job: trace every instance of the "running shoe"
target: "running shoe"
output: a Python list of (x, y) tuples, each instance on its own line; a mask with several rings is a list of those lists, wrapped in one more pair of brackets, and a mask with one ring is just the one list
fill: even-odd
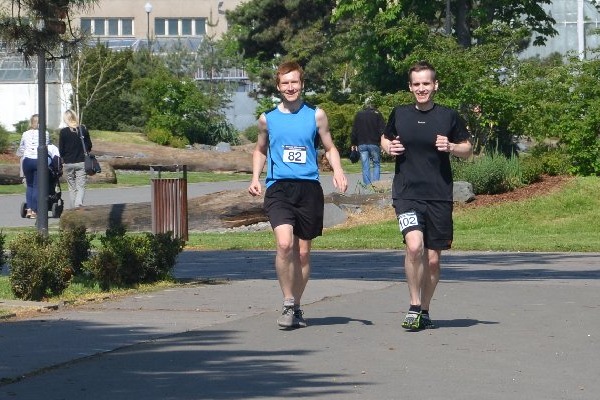
[(277, 320), (277, 324), (281, 327), (285, 328), (289, 328), (294, 327), (296, 318), (294, 312), (294, 307), (292, 306), (284, 306), (283, 311), (281, 315)]
[(435, 329), (436, 325), (434, 324), (430, 318), (429, 314), (421, 314), (420, 318), (419, 329)]
[(403, 322), (402, 323), (402, 327), (406, 329), (414, 330), (416, 329), (420, 329), (421, 313), (419, 312), (413, 311), (409, 311), (406, 315)]
[(294, 311), (294, 315), (295, 321), (294, 326), (300, 328), (307, 327), (308, 323), (307, 322), (304, 318), (303, 316), (303, 312), (300, 308), (296, 308)]

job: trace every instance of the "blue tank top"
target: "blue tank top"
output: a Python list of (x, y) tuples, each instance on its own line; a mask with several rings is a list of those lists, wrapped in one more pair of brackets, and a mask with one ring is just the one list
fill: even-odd
[(280, 180), (304, 180), (319, 181), (319, 171), (317, 159), (318, 132), (316, 122), (316, 108), (304, 103), (296, 113), (284, 113), (275, 108), (265, 113), (269, 142), (269, 146), (267, 154), (267, 170), (266, 183), (267, 187)]

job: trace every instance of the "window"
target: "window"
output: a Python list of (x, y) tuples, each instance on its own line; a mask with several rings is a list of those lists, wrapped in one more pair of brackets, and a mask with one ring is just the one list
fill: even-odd
[(93, 29), (92, 33), (97, 36), (104, 36), (105, 34), (105, 28), (104, 19), (94, 19), (93, 22)]
[(155, 35), (160, 36), (164, 36), (165, 34), (165, 30), (166, 20), (161, 18), (156, 18), (155, 21), (155, 25), (154, 32), (155, 30)]
[(133, 18), (81, 18), (81, 30), (94, 36), (133, 36)]
[(108, 35), (113, 36), (118, 36), (119, 34), (118, 26), (119, 24), (119, 20), (114, 18), (110, 18), (112, 19), (108, 19)]
[(163, 18), (155, 18), (155, 27), (154, 31), (156, 36), (201, 36), (206, 34), (206, 18), (171, 18), (167, 19)]
[(122, 20), (121, 21), (121, 30), (122, 28), (121, 35), (124, 36), (133, 36), (133, 20), (131, 19), (124, 19)]
[(181, 24), (181, 28), (182, 26), (181, 32), (183, 36), (191, 36), (192, 34), (192, 23), (191, 19), (182, 19)]
[(178, 20), (176, 19), (168, 19), (167, 22), (168, 31), (168, 35), (173, 36), (178, 36), (179, 32), (178, 25)]
[(202, 35), (206, 34), (206, 18), (199, 18), (195, 19), (195, 35)]
[(81, 21), (81, 29), (84, 33), (89, 34), (91, 34), (92, 30), (92, 23), (91, 19), (86, 18), (82, 18)]

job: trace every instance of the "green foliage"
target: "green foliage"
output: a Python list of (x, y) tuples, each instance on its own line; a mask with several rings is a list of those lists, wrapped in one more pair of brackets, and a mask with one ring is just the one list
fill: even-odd
[(559, 148), (541, 144), (532, 148), (530, 152), (532, 158), (539, 160), (540, 166), (544, 174), (551, 175), (551, 176), (564, 175), (568, 174), (570, 166), (570, 162), (568, 156)]
[(114, 51), (102, 44), (98, 43), (93, 46), (84, 48), (70, 59), (70, 67), (74, 74), (72, 82), (75, 93), (74, 103), (79, 108), (79, 112), (82, 122), (91, 129), (117, 130), (120, 121), (128, 119), (131, 111), (129, 105), (122, 98), (122, 93), (130, 88), (133, 76), (128, 66), (133, 56), (133, 51), (129, 49), (120, 51)]
[(9, 144), (9, 133), (0, 123), (0, 153), (6, 152), (8, 150)]
[(572, 57), (565, 64), (559, 59), (550, 59), (546, 64), (533, 59), (523, 63), (518, 72), (518, 78), (510, 82), (516, 97), (520, 98), (520, 104), (511, 124), (512, 129), (541, 142), (547, 138), (556, 138), (560, 149), (570, 160), (570, 173), (584, 175), (600, 175), (600, 88), (597, 83), (600, 79), (600, 60), (596, 59), (587, 61)]
[(172, 237), (172, 233), (155, 235), (147, 233), (140, 235), (126, 235), (125, 227), (112, 227), (107, 230), (105, 235), (100, 237), (102, 247), (84, 264), (84, 268), (98, 281), (102, 290), (109, 290), (112, 286), (127, 287), (142, 283), (151, 283), (169, 276), (175, 264), (177, 255), (182, 251), (184, 243), (181, 239)]
[(153, 128), (148, 131), (147, 136), (148, 140), (157, 144), (162, 145), (169, 145), (173, 137), (171, 133), (165, 129), (159, 128)]
[(251, 142), (255, 143), (257, 140), (259, 132), (258, 126), (255, 124), (246, 128), (243, 132), (243, 136), (248, 140)]
[(10, 257), (10, 279), (11, 288), (16, 297), (26, 300), (34, 300), (38, 301), (48, 296), (57, 296), (67, 288), (72, 275), (72, 269), (69, 258), (60, 242), (50, 237), (45, 237), (37, 231), (29, 231), (20, 234), (9, 243)]
[(330, 129), (334, 143), (342, 155), (349, 153), (351, 145), (351, 133), (354, 117), (356, 113), (362, 107), (352, 104), (345, 104), (341, 105), (331, 102), (327, 102), (319, 105), (326, 113), (328, 118)]
[(150, 77), (141, 79), (136, 83), (136, 87), (143, 95), (142, 111), (148, 116), (146, 127), (149, 132), (157, 129), (169, 132), (175, 137), (185, 138), (190, 143), (200, 143), (214, 145), (221, 141), (226, 141), (235, 144), (237, 140), (236, 132), (231, 125), (226, 122), (224, 115), (215, 111), (219, 106), (219, 99), (205, 94), (199, 91), (194, 81), (188, 78), (176, 78), (162, 70)]
[(531, 156), (520, 156), (519, 158), (521, 171), (520, 172), (521, 182), (525, 185), (540, 181), (544, 172), (544, 166), (542, 160), (539, 158)]
[(19, 121), (15, 124), (14, 123), (15, 131), (16, 132), (21, 134), (29, 129), (30, 121), (28, 119)]
[(58, 247), (62, 248), (68, 260), (74, 275), (81, 275), (83, 263), (89, 259), (92, 246), (91, 243), (93, 236), (88, 236), (85, 225), (74, 225), (59, 231), (57, 242)]
[(473, 190), (475, 194), (496, 194), (505, 192), (535, 181), (539, 180), (541, 175), (541, 168), (535, 164), (531, 164), (526, 166), (521, 165), (520, 159), (516, 156), (512, 156), (508, 158), (501, 154), (493, 153), (492, 154), (480, 156), (471, 161), (452, 160), (453, 172), (453, 176), (454, 180), (460, 180), (470, 182), (473, 186)]

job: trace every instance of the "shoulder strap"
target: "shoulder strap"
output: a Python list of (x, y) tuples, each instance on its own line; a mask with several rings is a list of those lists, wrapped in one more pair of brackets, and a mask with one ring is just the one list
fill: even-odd
[(82, 131), (81, 126), (79, 126), (76, 128), (79, 134), (80, 139), (82, 143), (83, 150), (85, 155), (87, 155), (89, 154), (86, 148), (83, 136), (83, 132)]

